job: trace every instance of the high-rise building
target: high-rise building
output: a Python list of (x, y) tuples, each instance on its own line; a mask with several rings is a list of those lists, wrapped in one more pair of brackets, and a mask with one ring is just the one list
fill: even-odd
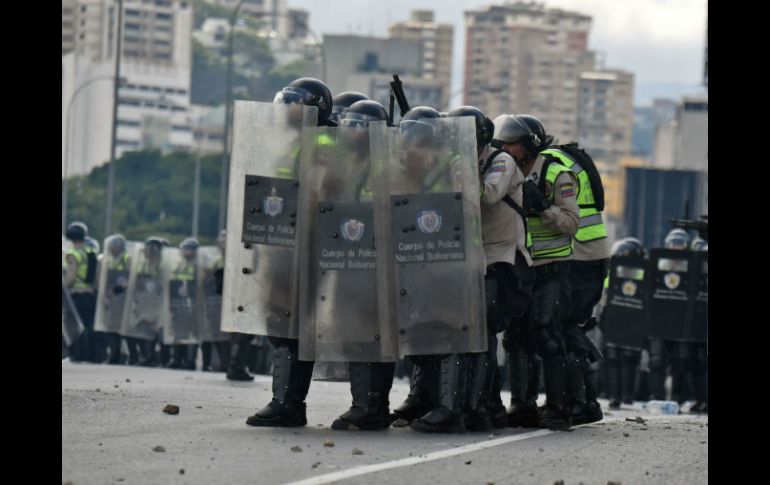
[(422, 79), (436, 81), (442, 88), (441, 104), (434, 107), (444, 110), (448, 108), (450, 99), (452, 61), (453, 27), (448, 24), (439, 24), (434, 21), (434, 12), (429, 10), (413, 10), (409, 21), (393, 23), (389, 28), (389, 37), (395, 39), (402, 39), (419, 41), (422, 45)]
[[(287, 4), (287, 0), (244, 0), (239, 11), (263, 22), (266, 32), (273, 32), (275, 36), (283, 40), (289, 38), (292, 28), (292, 19)], [(236, 7), (240, 0), (204, 0), (208, 3), (215, 4), (233, 9)]]
[[(164, 150), (187, 150), (193, 147), (192, 119), (189, 113), (192, 58), (192, 3), (185, 0), (123, 0), (123, 27), (122, 31), (121, 80), (118, 97), (116, 156), (129, 149), (156, 148)], [(118, 12), (116, 0), (63, 0), (63, 27), (65, 23), (65, 5), (75, 8), (79, 15), (74, 46), (62, 59), (62, 174), (74, 175), (84, 173), (110, 160), (110, 151), (113, 99), (113, 85)], [(65, 34), (63, 29), (63, 51)]]
[(578, 136), (578, 103), (581, 72), (594, 70), (594, 54), (587, 49), (592, 17), (579, 13), (556, 9), (546, 9), (543, 4), (518, 2), (513, 4), (495, 5), (465, 12), (466, 34), (464, 103), (480, 107), (490, 118), (505, 113), (533, 114), (542, 121), (547, 131), (561, 140), (572, 140)]
[(603, 160), (614, 163), (631, 154), (633, 125), (634, 124), (633, 89), (633, 73), (617, 70), (603, 70), (599, 71), (586, 71), (580, 74), (580, 88), (578, 118), (579, 131), (577, 138), (582, 146), (590, 153), (595, 160)]
[(708, 172), (708, 99), (700, 97), (686, 97), (678, 104), (674, 119), (663, 124), (659, 127), (656, 135), (654, 159), (654, 166), (659, 167), (693, 170)]

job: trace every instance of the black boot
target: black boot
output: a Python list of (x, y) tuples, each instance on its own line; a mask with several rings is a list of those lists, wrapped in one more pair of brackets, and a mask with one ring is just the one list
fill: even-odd
[(570, 425), (569, 418), (569, 414), (565, 407), (566, 385), (566, 365), (564, 357), (552, 357), (543, 361), (543, 370), (545, 383), (546, 399), (546, 404), (538, 410), (538, 426), (551, 429), (567, 429)]
[(538, 376), (536, 363), (532, 362), (524, 349), (514, 349), (509, 356), (509, 366), (511, 378), (511, 404), (507, 411), (507, 423), (509, 427), (538, 427), (537, 405), (536, 403), (537, 395)]
[(436, 358), (432, 357), (420, 357), (413, 359), (413, 368), (409, 394), (406, 399), (401, 405), (394, 409), (391, 415), (391, 421), (394, 427), (403, 427), (408, 426), (410, 422), (422, 416), (432, 409), (435, 402), (435, 389), (438, 376)]
[(571, 424), (576, 425), (599, 421), (602, 417), (599, 409), (598, 417), (594, 407), (589, 408), (588, 404), (585, 377), (585, 370), (588, 365), (584, 357), (569, 353), (566, 359), (566, 406), (569, 411)]
[(296, 352), (291, 352), (288, 346), (281, 346), (275, 350), (273, 365), (273, 397), (270, 403), (247, 419), (247, 424), (253, 426), (276, 427), (298, 427), (307, 425), (305, 400), (311, 381), (314, 362), (300, 361)]
[(230, 342), (226, 341), (217, 341), (216, 344), (216, 348), (217, 354), (219, 358), (219, 367), (215, 369), (218, 372), (227, 372), (229, 365), (230, 358), (231, 354), (231, 346)]
[(246, 361), (249, 351), (249, 341), (251, 336), (237, 334), (232, 337), (231, 351), (226, 379), (234, 381), (253, 381), (254, 377), (246, 371)]
[(202, 366), (201, 370), (205, 372), (213, 372), (214, 370), (211, 364), (213, 348), (213, 342), (204, 342), (200, 345), (202, 356)]
[(332, 430), (376, 430), (385, 429), (390, 426), (389, 395), (395, 370), (395, 363), (363, 363), (353, 362), (349, 364), (351, 394), (353, 398), (352, 407), (332, 423)]
[(115, 333), (110, 333), (105, 335), (108, 341), (109, 353), (109, 357), (106, 363), (113, 365), (121, 365), (121, 338), (119, 334)]
[(624, 404), (633, 404), (634, 390), (634, 383), (636, 371), (636, 363), (639, 357), (632, 353), (631, 355), (624, 355), (621, 357), (620, 368), (620, 397)]
[(186, 359), (187, 349), (185, 345), (178, 344), (174, 344), (171, 349), (171, 359), (165, 367), (172, 369), (183, 369), (187, 366)]
[(492, 422), (488, 407), (490, 395), (494, 377), (494, 370), (490, 368), (487, 352), (471, 354), (468, 356), (469, 362), (468, 366), (469, 372), (466, 400), (465, 419), (465, 426), (468, 431), (488, 431), (492, 429)]
[(465, 380), (467, 369), (466, 358), (458, 354), (449, 354), (441, 358), (440, 365), (440, 376), (438, 388), (439, 392), (438, 405), (423, 416), (412, 421), (409, 425), (416, 431), (422, 432), (459, 433), (465, 431), (462, 409), (464, 396), (466, 389)]

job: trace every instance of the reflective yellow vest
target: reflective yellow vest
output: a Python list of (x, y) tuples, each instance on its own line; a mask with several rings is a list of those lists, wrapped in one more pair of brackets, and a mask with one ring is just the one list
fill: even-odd
[(542, 151), (540, 155), (550, 155), (555, 158), (574, 173), (577, 177), (579, 182), (579, 190), (577, 196), (577, 201), (579, 209), (579, 227), (577, 232), (574, 237), (578, 242), (587, 242), (607, 237), (607, 231), (603, 220), (602, 213), (595, 208), (595, 200), (587, 172), (576, 162), (565, 153), (557, 149), (553, 148)]
[[(544, 259), (561, 258), (569, 257), (572, 253), (572, 238), (560, 232), (549, 229), (544, 225), (540, 216), (536, 215), (528, 216), (528, 231), (531, 236), (532, 246), (532, 256), (534, 260)], [(552, 188), (549, 198), (553, 203), (556, 188), (555, 185), (555, 180), (561, 173), (571, 171), (566, 166), (556, 163), (550, 163), (545, 176), (545, 181), (551, 184)]]
[(72, 248), (65, 254), (71, 255), (75, 258), (77, 267), (76, 276), (73, 286), (73, 289), (82, 289), (91, 288), (90, 284), (86, 282), (86, 278), (88, 271), (87, 253), (95, 253), (92, 248), (83, 246), (82, 248)]

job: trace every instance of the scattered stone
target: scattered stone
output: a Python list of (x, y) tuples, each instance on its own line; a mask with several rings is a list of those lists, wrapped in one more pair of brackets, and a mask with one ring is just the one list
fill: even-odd
[(100, 388), (96, 388), (95, 391), (96, 392), (101, 392)]
[(324, 442), (323, 446), (326, 447), (334, 447), (335, 445), (334, 441), (328, 440)]
[(196, 406), (197, 409), (201, 409), (204, 407), (200, 406)]
[(159, 445), (153, 448), (153, 451), (158, 452), (164, 452), (167, 450), (164, 447)]
[(544, 452), (544, 450), (542, 447), (537, 450), (540, 452)]
[(174, 415), (179, 414), (179, 406), (177, 405), (171, 404), (167, 404), (163, 409), (163, 413)]
[(672, 427), (670, 426), (665, 426), (664, 429), (672, 429)]
[(317, 468), (320, 464), (321, 466), (321, 462), (317, 462), (312, 465), (313, 470), (314, 469)]
[(352, 450), (352, 454), (355, 455), (363, 455), (364, 453), (363, 451), (357, 448), (355, 448)]
[(179, 472), (180, 475), (184, 475), (185, 474), (185, 470), (184, 469), (180, 469)]
[(555, 482), (554, 481), (554, 485), (564, 485), (564, 481), (563, 480), (559, 480)]
[(102, 446), (102, 443), (98, 443), (99, 446)]
[(629, 434), (624, 432), (623, 435), (624, 437), (628, 437), (630, 436)]
[(622, 483), (618, 481), (609, 481), (608, 480), (607, 485), (622, 485)]
[(293, 452), (302, 452), (302, 448), (298, 446), (295, 446), (291, 448), (292, 453)]
[(470, 465), (472, 462), (472, 460), (468, 460), (470, 461), (466, 461), (465, 464), (466, 465)]
[(636, 418), (626, 418), (625, 421), (634, 422), (641, 424), (645, 424), (646, 422), (646, 420), (639, 416), (634, 417)]
[(649, 475), (649, 471), (645, 471), (645, 475)]

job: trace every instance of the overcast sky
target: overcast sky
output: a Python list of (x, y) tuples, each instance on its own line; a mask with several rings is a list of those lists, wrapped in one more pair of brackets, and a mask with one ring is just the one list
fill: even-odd
[[(546, 0), (546, 5), (580, 12), (592, 16), (593, 20), (589, 40), (589, 48), (604, 54), (606, 67), (624, 69), (635, 73), (635, 105), (649, 105), (653, 97), (672, 97), (705, 92), (700, 86), (702, 76), (706, 29), (707, 4), (706, 0)], [(320, 35), (327, 33), (352, 33), (364, 35), (386, 36), (388, 24), (408, 19), (412, 9), (430, 9), (436, 11), (436, 21), (454, 25), (453, 71), (452, 90), (455, 94), (461, 92), (463, 84), (462, 73), (465, 32), (463, 11), (491, 4), (501, 4), (505, 1), (469, 0), (288, 0), (289, 7), (307, 9), (310, 13), (310, 27)], [(461, 104), (461, 96), (457, 95), (453, 98), (453, 106)]]

